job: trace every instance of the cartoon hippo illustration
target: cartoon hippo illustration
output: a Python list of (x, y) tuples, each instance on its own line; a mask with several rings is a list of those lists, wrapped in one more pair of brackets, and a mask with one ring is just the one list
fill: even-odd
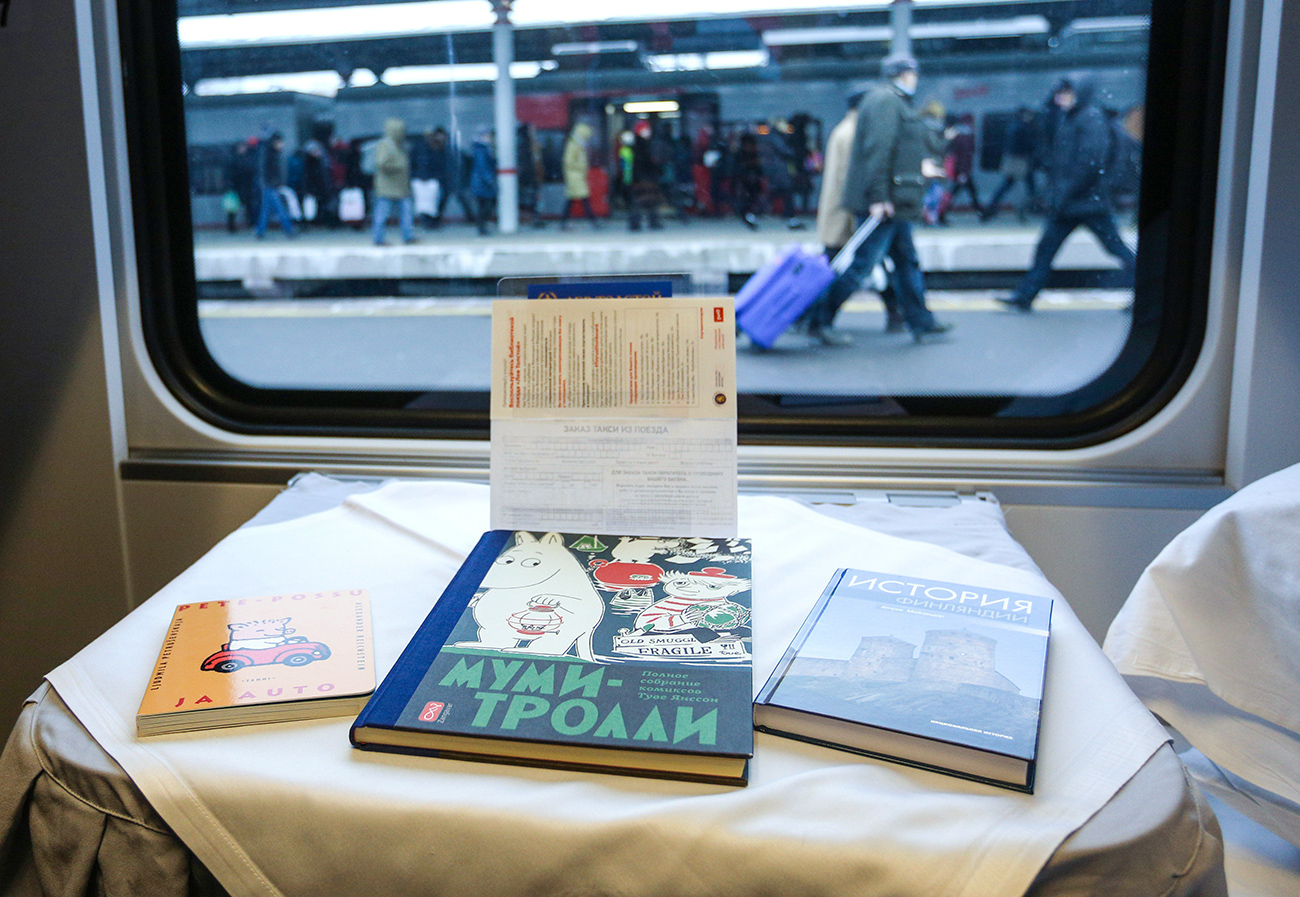
[(559, 533), (548, 533), (539, 540), (529, 532), (517, 532), (514, 544), (500, 554), (481, 583), (482, 593), (472, 602), (473, 616), (478, 628), (478, 641), (458, 641), (457, 647), (487, 648), (561, 656), (573, 651), (584, 660), (593, 661), (592, 633), (604, 615), (604, 604), (579, 560), (567, 549)]

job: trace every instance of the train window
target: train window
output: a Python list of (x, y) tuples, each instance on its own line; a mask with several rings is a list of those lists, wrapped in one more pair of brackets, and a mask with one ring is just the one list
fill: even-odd
[(1156, 411), (1191, 369), (1203, 337), (1227, 3), (1159, 0), (746, 0), (723, 4), (628, 0), (611, 9), (564, 0), (122, 0), (120, 8), (136, 233), (148, 348), (169, 387), (202, 416), (236, 432), (485, 436), (490, 308), (502, 277), (673, 274), (697, 293), (734, 293), (788, 252), (832, 259), (864, 221), (879, 222), (860, 244), (845, 251), (806, 311), (770, 346), (737, 334), (743, 442), (1069, 447), (1103, 440), (1134, 426)]

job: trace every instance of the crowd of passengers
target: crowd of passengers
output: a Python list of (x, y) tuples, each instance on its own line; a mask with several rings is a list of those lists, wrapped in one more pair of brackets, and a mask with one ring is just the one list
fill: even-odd
[[(693, 136), (678, 131), (679, 120), (640, 117), (609, 137), (607, 147), (591, 123), (580, 121), (564, 136), (520, 123), (516, 136), (520, 222), (524, 227), (567, 226), (578, 215), (595, 228), (614, 222), (631, 230), (663, 228), (665, 220), (684, 225), (694, 219), (734, 219), (755, 230), (764, 218), (791, 229), (803, 229), (817, 214), (827, 146), (816, 144), (818, 128), (806, 112), (787, 117), (698, 130)], [(280, 132), (268, 132), (234, 144), (224, 174), (223, 208), (228, 230), (252, 229), (260, 239), (274, 223), (290, 236), (308, 228), (367, 230), (381, 244), (387, 219), (394, 216), (405, 242), (417, 241), (417, 228), (434, 229), (453, 219), (473, 223), (481, 235), (491, 234), (496, 223), (498, 184), (494, 133), (486, 128), (459, 142), (441, 125), (411, 136), (401, 120), (390, 119), (381, 138), (336, 139), (330, 123), (319, 123), (304, 144), (291, 150)], [(976, 173), (980, 150), (974, 115), (947, 111), (934, 99), (921, 106), (921, 118), (933, 134), (939, 166), (925, 190), (922, 224), (943, 227), (954, 212), (971, 213), (972, 220), (987, 221), (1006, 211), (1022, 221), (1041, 213), (1058, 110), (1051, 96), (1041, 108), (1020, 107), (1003, 132), (1000, 166), (980, 188)], [(1127, 171), (1112, 193), (1118, 203), (1131, 202), (1137, 186), (1136, 161), (1140, 154), (1141, 109), (1113, 117)], [(563, 183), (563, 203), (542, 210), (542, 184)], [(850, 113), (863, 95), (850, 96)]]
[[(847, 108), (818, 151), (809, 138), (810, 117), (802, 114), (715, 133), (702, 127), (692, 140), (668, 119), (634, 118), (602, 147), (590, 122), (580, 120), (571, 127), (558, 157), (558, 175), (548, 179), (547, 154), (531, 124), (519, 124), (516, 139), (519, 219), (524, 226), (544, 227), (539, 188), (546, 179), (563, 182), (560, 228), (568, 228), (576, 208), (594, 229), (617, 208), (629, 231), (662, 229), (665, 214), (684, 224), (696, 218), (734, 216), (754, 230), (761, 215), (779, 216), (790, 229), (803, 229), (805, 216), (816, 214), (817, 240), (835, 260), (828, 285), (806, 307), (795, 328), (827, 346), (849, 345), (854, 337), (835, 328), (836, 318), (850, 296), (870, 282), (885, 306), (887, 332), (909, 332), (917, 343), (946, 340), (954, 324), (938, 319), (927, 305), (924, 273), (912, 234), (913, 225), (944, 225), (960, 196), (981, 223), (998, 215), (1007, 192), (1019, 184), (1018, 216), (1040, 211), (1044, 218), (1031, 265), (1010, 295), (994, 297), (1008, 312), (1030, 313), (1064, 241), (1080, 227), (1091, 232), (1132, 282), (1137, 259), (1113, 221), (1118, 198), (1132, 198), (1139, 186), (1141, 109), (1121, 118), (1099, 107), (1093, 81), (1059, 80), (1040, 109), (1019, 108), (1004, 135), (1000, 183), (986, 206), (974, 180), (977, 140), (973, 115), (948, 115), (934, 100), (918, 108), (919, 64), (909, 54), (892, 54), (881, 62), (881, 79), (847, 98)], [(498, 197), (498, 163), (493, 130), (481, 128), (466, 152), (441, 127), (409, 139), (403, 120), (390, 118), (382, 138), (365, 143), (330, 142), (327, 126), (284, 162), (284, 138), (277, 132), (234, 148), (230, 172), (228, 226), (234, 231), (242, 209), (262, 239), (273, 215), (290, 238), (306, 223), (363, 228), (368, 215), (374, 244), (385, 245), (389, 217), (396, 214), (403, 242), (416, 242), (415, 220), (437, 229), (453, 199), (482, 236), (491, 233)]]

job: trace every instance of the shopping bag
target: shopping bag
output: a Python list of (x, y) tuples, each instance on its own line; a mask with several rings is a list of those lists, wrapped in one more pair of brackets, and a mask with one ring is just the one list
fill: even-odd
[(747, 281), (736, 296), (736, 324), (761, 348), (771, 348), (778, 338), (826, 289), (837, 276), (823, 254), (809, 253), (797, 244), (787, 248), (766, 264)]
[(286, 186), (281, 186), (278, 191), (284, 202), (290, 218), (294, 221), (301, 221), (303, 217), (302, 210), (296, 193), (290, 188)]
[(357, 222), (363, 220), (365, 216), (365, 208), (364, 193), (360, 187), (351, 187), (340, 190), (339, 199), (339, 219), (344, 222)]
[(413, 179), (411, 183), (413, 198), (413, 208), (414, 214), (432, 217), (437, 217), (440, 188), (439, 180), (433, 179)]

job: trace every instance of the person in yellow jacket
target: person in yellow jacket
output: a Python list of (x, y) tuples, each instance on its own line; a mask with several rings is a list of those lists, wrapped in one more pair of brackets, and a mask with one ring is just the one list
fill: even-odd
[(392, 205), (397, 205), (402, 238), (407, 243), (414, 243), (413, 222), (413, 208), (409, 156), (406, 146), (406, 127), (402, 119), (390, 118), (385, 122), (384, 134), (375, 151), (373, 238), (375, 245), (383, 245), (385, 241), (385, 229)]
[(562, 162), (566, 201), (561, 221), (561, 229), (567, 229), (574, 202), (581, 202), (586, 219), (596, 228), (597, 224), (590, 200), (590, 187), (588, 179), (589, 164), (589, 143), (593, 134), (592, 126), (584, 122), (578, 122), (572, 129), (564, 147)]

